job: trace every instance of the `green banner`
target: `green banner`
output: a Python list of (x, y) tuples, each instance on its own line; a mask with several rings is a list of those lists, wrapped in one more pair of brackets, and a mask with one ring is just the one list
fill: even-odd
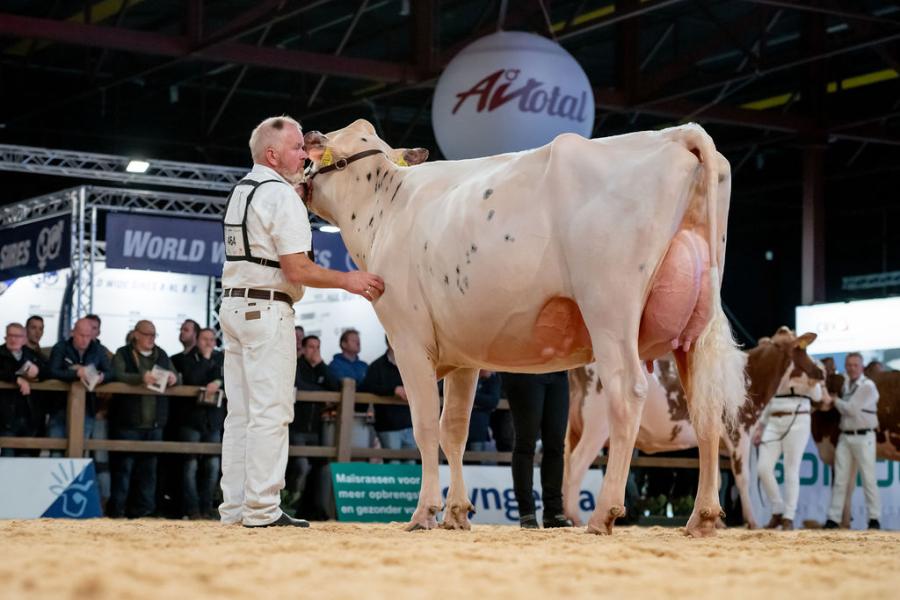
[(330, 464), (338, 521), (375, 522), (408, 521), (414, 512), (418, 499), (421, 476), (421, 466), (412, 464), (375, 464), (356, 462), (334, 463)]

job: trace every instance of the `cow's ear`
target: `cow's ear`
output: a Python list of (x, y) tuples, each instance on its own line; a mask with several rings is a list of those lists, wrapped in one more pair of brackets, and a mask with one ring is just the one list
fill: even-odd
[(429, 153), (427, 149), (421, 148), (412, 148), (410, 149), (403, 149), (402, 158), (409, 165), (417, 165), (427, 160)]
[(802, 350), (804, 350), (817, 338), (817, 334), (811, 332), (807, 332), (797, 338), (796, 346)]
[(376, 133), (374, 128), (371, 123), (364, 119), (357, 119), (348, 127), (359, 129), (366, 132), (371, 135), (375, 135)]
[(758, 339), (757, 344), (758, 345), (766, 344), (770, 344), (773, 342), (772, 341), (771, 337), (766, 336)]

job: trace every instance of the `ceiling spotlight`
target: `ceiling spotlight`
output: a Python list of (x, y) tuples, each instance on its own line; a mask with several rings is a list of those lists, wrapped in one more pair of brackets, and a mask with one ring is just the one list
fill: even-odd
[(144, 173), (149, 169), (150, 163), (146, 161), (138, 160), (131, 160), (126, 167), (126, 171), (132, 173)]
[(337, 227), (332, 225), (325, 225), (320, 227), (319, 231), (326, 233), (339, 233), (341, 229)]

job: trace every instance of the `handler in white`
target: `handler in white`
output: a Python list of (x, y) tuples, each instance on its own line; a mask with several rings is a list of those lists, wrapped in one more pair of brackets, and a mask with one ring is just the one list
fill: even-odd
[[(804, 372), (796, 377), (790, 377), (791, 367), (781, 382), (774, 398), (769, 402), (760, 418), (759, 428), (753, 442), (759, 445), (758, 475), (767, 496), (772, 506), (772, 517), (766, 528), (793, 529), (799, 494), (799, 477), (803, 454), (810, 435), (812, 405), (821, 403), (823, 396), (823, 381), (810, 379)], [(783, 465), (785, 494), (783, 499), (774, 472), (776, 462), (783, 453), (784, 457)], [(825, 368), (819, 365), (823, 373)]]
[(835, 452), (834, 467), (834, 484), (825, 528), (836, 528), (841, 520), (854, 461), (859, 468), (868, 512), (868, 529), (880, 529), (881, 507), (875, 472), (876, 455), (875, 430), (878, 426), (877, 409), (879, 394), (875, 383), (863, 374), (863, 360), (861, 354), (854, 352), (847, 355), (845, 362), (846, 379), (843, 386), (841, 399), (835, 400), (835, 407), (841, 414), (840, 427), (841, 431)]
[(307, 212), (295, 186), (299, 188), (306, 154), (300, 123), (288, 117), (266, 118), (252, 133), (249, 144), (255, 167), (230, 193), (225, 213), (226, 261), (222, 275), (223, 295), (220, 317), (225, 343), (225, 386), (228, 396), (222, 451), (222, 487), (224, 500), (219, 509), (223, 524), (243, 523), (246, 527), (287, 526), (308, 527), (308, 522), (285, 515), (279, 507), (288, 453), (288, 425), (293, 419), (296, 354), (293, 304), (301, 299), (304, 287), (341, 288), (374, 301), (385, 290), (379, 276), (359, 271), (346, 273), (320, 268), (305, 253), (311, 249), (311, 232)]

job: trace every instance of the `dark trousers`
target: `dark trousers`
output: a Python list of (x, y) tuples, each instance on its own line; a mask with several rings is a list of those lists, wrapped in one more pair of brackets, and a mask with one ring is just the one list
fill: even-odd
[(562, 514), (562, 486), (564, 466), (564, 443), (567, 424), (569, 399), (567, 373), (563, 372), (537, 375), (506, 374), (508, 396), (515, 433), (512, 461), (513, 484), (520, 515), (535, 515), (535, 506), (533, 494), (533, 476), (535, 447), (539, 434), (542, 441), (543, 453), (541, 464), (542, 497), (545, 517)]
[[(110, 460), (111, 476), (111, 495), (107, 507), (108, 516), (118, 518), (126, 516), (136, 518), (148, 516), (154, 513), (156, 508), (155, 500), (157, 477), (157, 455), (149, 453), (112, 452)], [(113, 431), (112, 439), (140, 441), (162, 441), (162, 428), (140, 429), (131, 429), (121, 428)]]
[[(215, 489), (219, 481), (221, 456), (205, 454), (203, 455), (185, 455), (182, 469), (183, 503), (183, 511), (188, 516), (208, 516), (212, 512)], [(217, 431), (204, 432), (187, 426), (180, 426), (178, 430), (178, 440), (182, 442), (190, 442), (221, 443), (221, 432)]]

